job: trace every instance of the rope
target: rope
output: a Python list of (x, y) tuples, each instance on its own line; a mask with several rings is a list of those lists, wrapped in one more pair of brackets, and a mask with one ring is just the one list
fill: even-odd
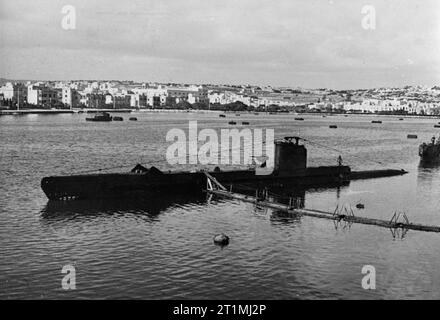
[(117, 169), (131, 167), (134, 165), (120, 165), (118, 166), (109, 167), (103, 168), (93, 169), (89, 170), (79, 171), (70, 172), (70, 174), (81, 174), (97, 172), (106, 171), (114, 169)]

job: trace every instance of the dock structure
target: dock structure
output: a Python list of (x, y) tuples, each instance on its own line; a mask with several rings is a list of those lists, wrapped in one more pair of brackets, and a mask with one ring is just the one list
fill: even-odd
[(129, 113), (133, 111), (133, 109), (125, 108), (112, 109), (112, 108), (99, 109), (87, 108), (80, 109), (30, 109), (8, 110), (0, 110), (0, 115), (15, 115), (38, 114), (75, 114), (80, 112), (89, 113), (109, 112), (118, 113)]
[(36, 114), (73, 114), (74, 112), (73, 110), (67, 109), (20, 109), (18, 110), (0, 110), (0, 115), (17, 115)]
[(440, 226), (434, 226), (410, 223), (408, 219), (404, 213), (394, 213), (393, 217), (389, 220), (385, 220), (372, 218), (355, 216), (352, 210), (349, 210), (345, 208), (337, 209), (333, 212), (329, 212), (317, 210), (295, 208), (290, 205), (275, 202), (267, 199), (267, 193), (263, 193), (263, 197), (259, 197), (257, 192), (256, 197), (229, 191), (214, 178), (207, 173), (205, 173), (207, 178), (207, 192), (224, 198), (234, 199), (249, 203), (258, 204), (258, 206), (293, 214), (325, 219), (332, 220), (338, 222), (343, 221), (349, 223), (356, 223), (368, 225), (373, 225), (390, 229), (413, 230), (431, 232), (440, 232)]

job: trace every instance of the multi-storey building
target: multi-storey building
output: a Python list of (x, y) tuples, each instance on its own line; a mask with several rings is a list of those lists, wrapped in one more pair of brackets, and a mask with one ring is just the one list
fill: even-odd
[(0, 92), (3, 96), (4, 101), (5, 100), (9, 100), (14, 104), (18, 104), (23, 105), (23, 103), (27, 101), (27, 88), (24, 84), (18, 83), (12, 84), (14, 83), (9, 82), (4, 85), (4, 86), (0, 87)]
[(37, 84), (33, 84), (28, 86), (27, 95), (27, 102), (34, 105), (47, 107), (51, 107), (58, 102), (58, 95), (57, 91), (44, 85)]
[(115, 95), (110, 94), (106, 94), (105, 97), (105, 102), (106, 108), (112, 108), (116, 109), (121, 108), (129, 108), (130, 106), (130, 102), (131, 98), (129, 95), (119, 94), (113, 94)]
[(143, 108), (147, 107), (147, 97), (145, 94), (135, 93), (129, 93), (128, 95), (130, 98), (130, 107), (135, 108)]
[(62, 94), (61, 101), (63, 104), (72, 108), (78, 107), (80, 103), (80, 97), (77, 91), (76, 90), (69, 87), (63, 87), (61, 92)]
[(84, 92), (80, 92), (80, 106), (87, 108), (94, 108), (96, 109), (101, 108), (105, 108), (105, 97), (103, 94), (97, 93), (90, 93), (86, 91), (82, 91)]

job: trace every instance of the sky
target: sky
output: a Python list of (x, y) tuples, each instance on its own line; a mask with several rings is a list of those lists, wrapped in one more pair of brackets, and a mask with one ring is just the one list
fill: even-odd
[[(0, 78), (42, 80), (105, 79), (163, 82), (264, 85), (315, 88), (350, 89), (380, 87), (397, 87), (407, 85), (440, 85), (440, 0), (430, 0), (213, 0), (0, 0)], [(74, 5), (76, 16), (75, 30), (62, 29), (62, 8), (67, 5)], [(364, 29), (366, 13), (361, 10), (367, 4), (375, 9), (375, 28)]]

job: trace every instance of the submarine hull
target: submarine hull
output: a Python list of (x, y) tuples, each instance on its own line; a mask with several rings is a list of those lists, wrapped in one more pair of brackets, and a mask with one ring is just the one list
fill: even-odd
[[(185, 193), (202, 193), (206, 188), (206, 175), (202, 172), (173, 172), (160, 174), (134, 173), (100, 174), (44, 177), (41, 182), (41, 186), (48, 199), (55, 200), (89, 199), (135, 197), (149, 197), (155, 194), (165, 192), (170, 194), (174, 192)], [(281, 175), (276, 172), (269, 175), (256, 175), (254, 170), (214, 171), (209, 173), (221, 183), (225, 184), (244, 183), (254, 183), (261, 186), (285, 183), (303, 185), (320, 185), (339, 184), (349, 180), (351, 172), (349, 166), (330, 166), (326, 167), (312, 167), (298, 170), (288, 175)]]

